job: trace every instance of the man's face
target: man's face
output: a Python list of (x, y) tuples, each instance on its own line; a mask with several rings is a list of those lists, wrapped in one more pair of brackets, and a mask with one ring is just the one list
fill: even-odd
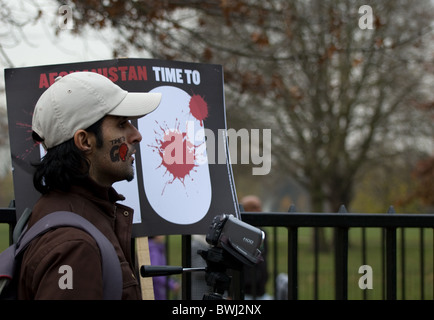
[(141, 141), (142, 137), (137, 128), (133, 126), (127, 117), (106, 116), (102, 123), (101, 130), (103, 143), (100, 148), (94, 147), (91, 153), (88, 157), (90, 161), (90, 169), (89, 174), (94, 180), (102, 185), (110, 186), (115, 182), (124, 180), (131, 181), (134, 177), (134, 171), (133, 162), (137, 144)]

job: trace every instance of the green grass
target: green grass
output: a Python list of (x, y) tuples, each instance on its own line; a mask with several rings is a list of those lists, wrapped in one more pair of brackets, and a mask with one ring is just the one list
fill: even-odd
[[(364, 292), (368, 300), (376, 300), (383, 299), (384, 293), (384, 274), (382, 268), (382, 249), (381, 242), (382, 238), (381, 229), (377, 228), (366, 228), (367, 250), (367, 261), (362, 263), (361, 228), (351, 228), (349, 232), (348, 275), (348, 299), (355, 300), (364, 298)], [(397, 233), (397, 299), (421, 300), (421, 284), (423, 280), (424, 290), (424, 299), (433, 299), (433, 284), (434, 280), (433, 269), (433, 242), (433, 229), (424, 229), (424, 279), (420, 278), (420, 229), (414, 228), (405, 228), (405, 263), (403, 268), (401, 263), (402, 253), (402, 229), (398, 228)], [(298, 251), (298, 298), (304, 300), (314, 299), (314, 256), (312, 248), (312, 228), (300, 228), (298, 235), (299, 246)], [(331, 300), (335, 298), (334, 273), (334, 254), (332, 249), (327, 252), (320, 252), (318, 259), (319, 271), (318, 298), (322, 300)], [(285, 228), (277, 228), (277, 273), (287, 272), (287, 232)], [(182, 265), (181, 236), (168, 236), (169, 250), (168, 265)], [(273, 296), (273, 232), (272, 228), (262, 228), (267, 232), (268, 248), (267, 261), (270, 273), (270, 279), (267, 284), (267, 292)], [(369, 264), (373, 270), (373, 289), (361, 290), (357, 284), (362, 274), (358, 273), (359, 267), (364, 264)], [(0, 223), (0, 252), (8, 246), (8, 225)], [(326, 228), (326, 240), (331, 243), (332, 235), (332, 229)], [(403, 284), (405, 288), (405, 298), (403, 294)], [(402, 278), (404, 272), (405, 280), (404, 285)], [(181, 279), (177, 274), (176, 278)]]
[(0, 224), (0, 252), (1, 252), (9, 246), (9, 225), (7, 224)]

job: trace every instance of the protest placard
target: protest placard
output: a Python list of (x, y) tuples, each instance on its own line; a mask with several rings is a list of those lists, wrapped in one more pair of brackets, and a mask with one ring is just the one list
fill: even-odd
[[(226, 140), (226, 121), (223, 85), (223, 68), (219, 65), (215, 65), (151, 59), (114, 59), (109, 60), (5, 69), (6, 91), (16, 210), (18, 216), (27, 207), (31, 208), (40, 195), (33, 187), (32, 178), (33, 170), (32, 163), (36, 163), (44, 154), (43, 147), (33, 141), (31, 125), (33, 110), (40, 95), (55, 81), (56, 77), (79, 71), (98, 72), (129, 92), (159, 92), (163, 94), (160, 106), (153, 112), (133, 122), (141, 133), (142, 140), (135, 158), (136, 176), (132, 182), (123, 181), (114, 184), (114, 188), (126, 197), (125, 204), (134, 208), (133, 237), (176, 234), (205, 234), (214, 216), (224, 213), (240, 216)], [(123, 156), (122, 141), (114, 143), (110, 156), (114, 158)]]

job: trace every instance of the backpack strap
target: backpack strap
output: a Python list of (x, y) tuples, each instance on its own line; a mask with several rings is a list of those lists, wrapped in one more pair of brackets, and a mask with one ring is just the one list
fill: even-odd
[(25, 208), (25, 209), (18, 220), (14, 228), (13, 233), (13, 243), (17, 243), (18, 240), (20, 236), (25, 230), (27, 226), (28, 221), (32, 212), (31, 209), (27, 208)]
[(16, 247), (15, 256), (19, 255), (30, 243), (33, 239), (40, 236), (50, 230), (61, 227), (74, 227), (87, 232), (94, 238), (100, 250), (102, 261), (103, 295), (103, 300), (117, 300), (121, 299), (122, 293), (122, 276), (120, 262), (112, 243), (91, 223), (81, 216), (71, 212), (65, 211), (58, 211), (49, 214), (37, 221), (34, 225), (21, 235), (17, 242)]

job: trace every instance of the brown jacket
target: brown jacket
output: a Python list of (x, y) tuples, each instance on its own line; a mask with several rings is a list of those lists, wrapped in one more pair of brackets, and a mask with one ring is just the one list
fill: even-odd
[[(32, 242), (25, 252), (22, 261), (18, 294), (18, 299), (102, 299), (103, 294), (100, 251), (94, 239), (84, 231), (69, 227), (63, 227), (48, 232)], [(81, 186), (73, 186), (69, 192), (53, 191), (41, 197), (34, 207), (29, 223), (29, 227), (42, 217), (54, 211), (71, 211), (84, 217), (96, 226), (112, 243), (118, 255), (122, 269), (123, 285), (122, 299), (141, 299), (141, 293), (131, 254), (131, 240), (133, 209), (115, 202), (125, 199), (112, 188), (104, 188), (90, 180)], [(66, 272), (58, 270), (64, 265), (70, 266), (72, 276), (72, 289), (66, 288), (59, 283)]]

